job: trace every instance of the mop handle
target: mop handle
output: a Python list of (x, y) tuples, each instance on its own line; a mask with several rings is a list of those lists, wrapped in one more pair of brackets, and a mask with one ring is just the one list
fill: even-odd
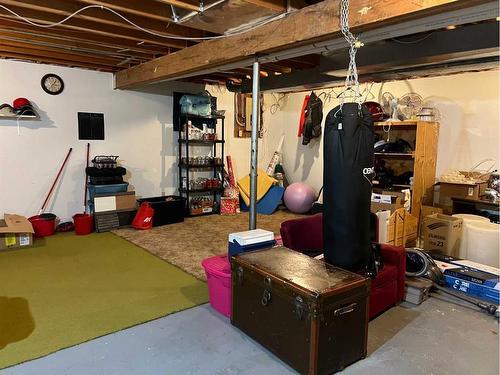
[(55, 186), (58, 180), (67, 161), (72, 151), (72, 148), (70, 148), (62, 165), (59, 170), (57, 175), (44, 202), (39, 212), (39, 215), (42, 214)]
[[(84, 195), (84, 208), (83, 212), (85, 215), (87, 208), (87, 189), (88, 179), (87, 168), (85, 171), (85, 176)], [(86, 158), (86, 168), (90, 167), (89, 166), (89, 155), (90, 143), (87, 143)]]

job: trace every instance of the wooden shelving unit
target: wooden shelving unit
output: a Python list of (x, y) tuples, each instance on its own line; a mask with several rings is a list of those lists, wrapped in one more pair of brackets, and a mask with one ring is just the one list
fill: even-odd
[(433, 196), (433, 188), (435, 181), (439, 127), (439, 122), (414, 121), (410, 120), (409, 121), (387, 122), (376, 122), (374, 125), (375, 131), (385, 139), (389, 136), (392, 141), (398, 138), (406, 139), (414, 148), (414, 152), (406, 154), (392, 153), (387, 154), (383, 153), (376, 153), (374, 157), (387, 159), (387, 162), (396, 165), (400, 165), (402, 169), (413, 170), (413, 180), (412, 193), (411, 212), (414, 216), (419, 217), (422, 205), (432, 204)]

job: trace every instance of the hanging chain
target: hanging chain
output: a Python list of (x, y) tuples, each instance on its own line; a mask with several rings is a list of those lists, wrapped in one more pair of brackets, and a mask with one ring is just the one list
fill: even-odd
[[(349, 27), (349, 0), (341, 0), (340, 5), (340, 21), (341, 31), (349, 46), (349, 64), (345, 82), (345, 90), (351, 89), (354, 93), (357, 102), (361, 105), (361, 97), (358, 79), (358, 75), (356, 63), (356, 54), (358, 49), (364, 45), (359, 41), (358, 37), (352, 34)], [(345, 97), (341, 97), (341, 104), (343, 104)]]

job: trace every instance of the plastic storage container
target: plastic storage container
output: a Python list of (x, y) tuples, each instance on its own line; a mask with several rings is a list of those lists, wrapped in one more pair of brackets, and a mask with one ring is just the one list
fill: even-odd
[(111, 194), (123, 192), (126, 192), (128, 188), (128, 182), (125, 182), (117, 184), (101, 185), (95, 185), (89, 184), (88, 187), (89, 195), (89, 199), (93, 202), (95, 195), (102, 194)]
[(227, 317), (231, 318), (231, 267), (226, 255), (225, 255), (208, 258), (203, 260), (202, 265), (206, 272), (208, 287), (210, 304), (214, 309)]
[(55, 222), (56, 216), (52, 214), (43, 214), (39, 215), (33, 216), (28, 219), (31, 223), (33, 227), (35, 237), (39, 238), (53, 235), (55, 232)]
[(153, 226), (158, 226), (181, 222), (183, 223), (186, 209), (186, 199), (178, 196), (170, 195), (171, 196), (152, 197), (139, 199), (138, 201), (139, 205), (144, 202), (148, 202), (154, 210), (153, 221)]
[(468, 242), (467, 238), (470, 225), (474, 223), (481, 222), (490, 222), (488, 218), (482, 216), (469, 214), (454, 214), (453, 217), (457, 217), (463, 219), (463, 228), (461, 240), (460, 239), (459, 257), (463, 259), (468, 259), (468, 251), (467, 247)]
[(75, 233), (78, 235), (86, 235), (92, 233), (94, 225), (94, 223), (93, 216), (88, 214), (76, 214), (73, 216), (73, 220), (75, 228)]

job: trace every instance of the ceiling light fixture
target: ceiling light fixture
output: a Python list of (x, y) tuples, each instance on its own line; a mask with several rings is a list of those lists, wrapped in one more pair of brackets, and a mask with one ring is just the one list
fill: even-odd
[(448, 30), (451, 30), (456, 29), (456, 26), (454, 25), (450, 25), (446, 26), (447, 31)]

